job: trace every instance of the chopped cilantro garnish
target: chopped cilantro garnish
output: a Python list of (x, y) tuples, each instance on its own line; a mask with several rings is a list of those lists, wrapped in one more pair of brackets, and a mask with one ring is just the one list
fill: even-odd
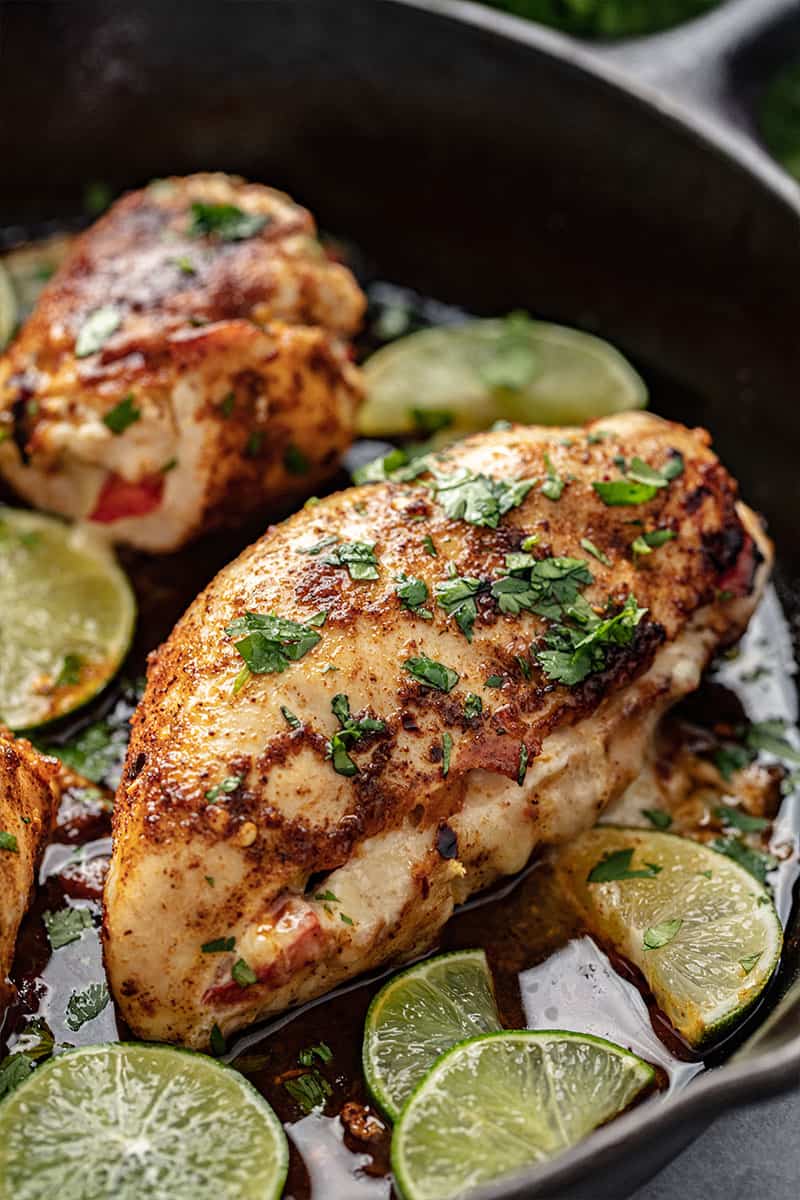
[(103, 422), (113, 434), (118, 435), (122, 433), (131, 425), (137, 422), (141, 417), (141, 410), (136, 407), (134, 393), (129, 393), (103, 416)]
[(34, 1069), (34, 1062), (26, 1053), (16, 1052), (7, 1056), (0, 1064), (0, 1098), (8, 1094), (21, 1084)]
[(676, 538), (677, 534), (672, 530), (664, 528), (645, 533), (636, 537), (630, 546), (635, 559), (649, 555), (657, 548)]
[(224, 1036), (217, 1023), (213, 1024), (210, 1037), (210, 1047), (212, 1054), (216, 1057), (220, 1057), (226, 1053), (226, 1044)]
[(428, 555), (432, 557), (438, 557), (438, 552), (430, 534), (426, 534), (423, 538), (423, 547)]
[(660, 489), (667, 487), (669, 483), (683, 472), (684, 467), (682, 456), (673, 453), (662, 470), (653, 467), (635, 456), (627, 467), (624, 458), (615, 458), (615, 462), (626, 475), (625, 479), (606, 482), (594, 482), (591, 486), (607, 506), (626, 506), (644, 503), (652, 499)]
[(8, 852), (19, 853), (18, 841), (16, 836), (6, 831), (0, 830), (0, 850)]
[(86, 907), (68, 907), (55, 911), (45, 911), (42, 916), (43, 921), (51, 947), (54, 951), (81, 938), (84, 930), (93, 926), (92, 915)]
[(286, 1091), (306, 1115), (323, 1106), (332, 1092), (331, 1084), (315, 1069), (314, 1070), (284, 1081), (283, 1085)]
[(481, 715), (483, 710), (483, 705), (481, 697), (473, 693), (468, 693), (464, 702), (464, 715), (467, 720), (470, 720)]
[(504, 681), (502, 676), (495, 674), (488, 676), (484, 685), (485, 688), (498, 688), (502, 687)]
[(231, 971), (232, 979), (242, 988), (249, 987), (257, 982), (257, 976), (255, 972), (249, 964), (245, 960), (240, 958), (234, 964)]
[(593, 482), (592, 487), (606, 506), (631, 506), (641, 504), (651, 500), (657, 493), (658, 489), (655, 485), (641, 483), (626, 479), (603, 482)]
[(326, 892), (316, 893), (314, 897), (316, 900), (326, 902), (338, 903), (338, 897), (330, 890), (324, 891)]
[(66, 1025), (73, 1031), (79, 1030), (84, 1024), (98, 1016), (108, 1004), (110, 998), (108, 989), (105, 983), (96, 983), (89, 984), (83, 991), (71, 993), (66, 1009)]
[(643, 950), (649, 950), (658, 949), (670, 943), (682, 927), (683, 922), (682, 918), (674, 918), (662, 922), (646, 930), (643, 939)]
[(265, 434), (263, 430), (253, 430), (249, 435), (244, 448), (244, 452), (247, 457), (255, 458), (259, 455), (263, 446), (265, 438)]
[(349, 926), (353, 926), (354, 922), (352, 918), (348, 915), (340, 912), (340, 918), (342, 922)]
[(591, 883), (602, 883), (627, 880), (652, 878), (660, 872), (662, 868), (654, 864), (646, 863), (644, 868), (638, 869), (631, 869), (631, 863), (634, 852), (633, 848), (623, 848), (607, 854), (592, 868), (587, 877), (587, 881)]
[(228, 937), (221, 937), (202, 944), (201, 948), (201, 952), (205, 954), (214, 954), (233, 951), (235, 947), (235, 938), (232, 936)]
[(529, 759), (529, 751), (526, 743), (522, 742), (520, 745), (517, 773), (517, 784), (522, 787), (527, 772)]
[(753, 753), (745, 747), (734, 744), (726, 744), (718, 749), (713, 756), (715, 765), (725, 780), (730, 780), (733, 774), (747, 766), (753, 760)]
[(573, 604), (565, 613), (571, 623), (554, 623), (545, 635), (546, 649), (534, 651), (534, 656), (548, 678), (571, 687), (606, 667), (608, 650), (616, 646), (631, 645), (636, 629), (647, 610), (638, 607), (635, 597), (631, 593), (620, 611), (607, 619), (599, 619), (586, 604), (582, 609)]
[(731, 858), (752, 875), (761, 883), (765, 885), (767, 873), (772, 870), (778, 865), (778, 861), (772, 854), (755, 849), (747, 845), (739, 836), (716, 838), (711, 844), (711, 848)]
[(354, 542), (344, 542), (337, 545), (331, 554), (327, 555), (322, 561), (327, 565), (347, 569), (351, 579), (358, 581), (379, 579), (378, 562), (374, 552), (374, 543)]
[(452, 736), (449, 732), (444, 732), (442, 739), (442, 774), (444, 778), (449, 774), (453, 741)]
[(421, 617), (430, 620), (433, 615), (429, 609), (424, 607), (428, 598), (428, 588), (426, 583), (420, 579), (403, 574), (398, 577), (395, 589), (403, 607)]
[(662, 809), (645, 809), (640, 812), (654, 827), (660, 830), (667, 830), (672, 824), (672, 817), (669, 812)]
[(196, 268), (188, 256), (183, 255), (175, 257), (170, 260), (171, 264), (183, 273), (188, 275), (192, 275), (196, 273)]
[(317, 542), (305, 547), (296, 546), (294, 548), (297, 553), (304, 554), (311, 556), (317, 556), (324, 550), (336, 544), (339, 540), (338, 535), (326, 535)]
[(537, 560), (526, 552), (506, 555), (506, 575), (492, 584), (491, 593), (497, 602), (501, 612), (516, 616), (523, 609), (551, 619), (559, 619), (565, 606), (573, 604), (582, 588), (593, 582), (593, 577), (585, 561), (566, 557), (553, 557)]
[(769, 820), (761, 817), (756, 817), (738, 808), (727, 805), (720, 805), (714, 808), (714, 816), (726, 826), (746, 833), (755, 832), (760, 832), (768, 828), (770, 824)]
[(99, 351), (108, 339), (119, 327), (122, 321), (122, 313), (113, 305), (105, 305), (90, 312), (84, 320), (78, 333), (75, 345), (75, 357), (80, 358), (86, 357)]
[(340, 722), (341, 729), (332, 735), (329, 745), (329, 751), (335, 772), (348, 777), (358, 774), (358, 767), (348, 753), (348, 749), (366, 735), (385, 731), (386, 725), (384, 721), (372, 718), (354, 719), (351, 714), (349, 699), (346, 694), (340, 693), (333, 697), (332, 708), (334, 714)]
[(64, 657), (60, 671), (55, 681), (55, 687), (72, 686), (79, 684), (81, 672), (83, 665), (83, 660), (81, 656), (77, 654), (67, 654)]
[(271, 219), (268, 215), (247, 213), (235, 205), (223, 203), (192, 202), (191, 207), (191, 221), (188, 231), (190, 236), (208, 236), (213, 235), (224, 241), (235, 241), (247, 239), (259, 233)]
[(459, 680), (459, 674), (454, 670), (424, 655), (423, 655), (407, 659), (403, 664), (404, 668), (421, 683), (442, 692), (449, 693), (455, 687)]
[(303, 1066), (309, 1067), (313, 1066), (315, 1057), (319, 1059), (324, 1065), (333, 1060), (333, 1053), (330, 1048), (326, 1043), (322, 1042), (302, 1049), (298, 1055), (298, 1062)]
[(551, 461), (549, 456), (545, 452), (544, 460), (547, 471), (547, 475), (541, 486), (540, 491), (545, 497), (554, 502), (560, 500), (565, 486), (565, 481), (557, 472)]
[(210, 803), (214, 803), (222, 798), (226, 795), (231, 794), (237, 790), (243, 781), (242, 777), (238, 775), (233, 775), (225, 778), (219, 783), (211, 787), (205, 794), (206, 800)]
[(745, 737), (745, 745), (753, 752), (764, 751), (792, 763), (800, 764), (800, 751), (785, 738), (786, 723), (779, 719), (773, 719), (751, 724), (748, 728)]
[(236, 649), (245, 662), (247, 671), (244, 682), (251, 674), (280, 673), (288, 667), (289, 663), (297, 661), (317, 645), (322, 636), (309, 624), (303, 624), (271, 614), (262, 614), (247, 612), (244, 616), (236, 618), (224, 629), (227, 636), (237, 639), (234, 644)]
[(497, 480), (481, 474), (476, 474), (466, 468), (461, 468), (452, 473), (444, 474), (433, 470), (435, 499), (450, 519), (463, 521), (478, 526), (497, 528), (503, 515), (521, 504), (534, 484), (535, 480)]
[(220, 403), (220, 409), (223, 416), (227, 419), (232, 415), (235, 405), (235, 392), (229, 391)]
[(475, 578), (458, 576), (454, 574), (449, 578), (435, 585), (434, 589), (437, 601), (449, 616), (453, 616), (458, 626), (469, 642), (472, 640), (473, 628), (477, 613), (476, 596), (488, 588), (488, 585)]
[(290, 729), (295, 730), (301, 727), (301, 722), (294, 713), (285, 706), (282, 705), (280, 710)]
[(410, 482), (430, 469), (429, 457), (424, 454), (410, 455), (405, 449), (395, 448), (386, 455), (370, 461), (352, 472), (353, 482), (358, 485), (380, 482), (387, 480), (395, 482)]
[(606, 554), (602, 551), (588, 538), (585, 537), (580, 540), (581, 547), (606, 566), (611, 566), (611, 561)]

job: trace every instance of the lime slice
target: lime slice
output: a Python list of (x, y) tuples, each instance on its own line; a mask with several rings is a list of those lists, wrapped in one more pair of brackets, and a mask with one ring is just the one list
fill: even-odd
[(569, 425), (647, 405), (647, 392), (643, 381), (629, 363), (609, 343), (574, 329), (536, 321), (519, 314), (510, 318), (472, 321), (463, 325), (424, 329), (380, 348), (364, 365), (367, 399), (359, 414), (359, 431), (366, 438), (434, 433), (439, 429), (461, 434), (487, 428), (498, 419), (549, 425)]
[(745, 1014), (758, 999), (778, 963), (782, 945), (782, 929), (769, 892), (751, 874), (729, 858), (699, 843), (667, 833), (603, 826), (583, 834), (558, 854), (558, 868), (592, 932), (641, 970), (660, 1008), (689, 1045), (700, 1047), (722, 1034)]
[(17, 323), (17, 302), (11, 280), (0, 262), (0, 352), (4, 349), (10, 340)]
[(468, 950), (438, 956), (422, 962), (391, 979), (372, 1000), (366, 1019), (362, 1056), (364, 1073), (372, 1095), (385, 1113), (394, 1120), (418, 1083), (442, 1052), (468, 1037), (501, 1029), (494, 998), (490, 973), (484, 951)]
[(273, 1110), (239, 1073), (205, 1056), (167, 1046), (120, 1043), (85, 1047), (59, 1055), (35, 1071), (0, 1104), (0, 1197), (4, 1200), (80, 1200), (220, 1200), (270, 1200), (279, 1196), (288, 1170), (288, 1149), (284, 1132)]
[(94, 540), (85, 529), (40, 514), (0, 506), (0, 719), (15, 730), (32, 729), (77, 708), (98, 692), (116, 672), (130, 645), (135, 622), (135, 601), (128, 580), (105, 545)]
[(441, 1057), (410, 1098), (394, 1130), (391, 1158), (396, 1183), (404, 1200), (443, 1200), (464, 1195), (469, 1189), (553, 1157), (626, 1109), (655, 1079), (654, 1069), (635, 1055), (600, 1038), (560, 1031), (526, 1032), (492, 1033), (460, 1043)]

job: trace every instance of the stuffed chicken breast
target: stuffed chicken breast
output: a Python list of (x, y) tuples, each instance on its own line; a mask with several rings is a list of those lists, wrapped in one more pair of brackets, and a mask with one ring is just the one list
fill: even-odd
[(753, 514), (738, 502), (736, 484), (711, 452), (709, 435), (639, 413), (610, 418), (581, 429), (523, 428), (477, 435), (388, 479), (331, 496), (273, 529), (220, 573), (191, 606), (165, 645), (152, 656), (115, 810), (114, 849), (105, 895), (106, 959), (112, 987), (127, 1022), (141, 1036), (205, 1047), (215, 1024), (225, 1034), (374, 967), (430, 948), (457, 902), (524, 865), (536, 846), (565, 840), (591, 825), (638, 773), (648, 740), (665, 709), (696, 686), (713, 654), (744, 631), (767, 572), (771, 548)]
[(305, 496), (335, 470), (341, 452), (350, 442), (362, 390), (359, 372), (349, 359), (347, 339), (360, 325), (365, 299), (348, 269), (329, 260), (318, 241), (312, 216), (282, 193), (226, 175), (202, 174), (156, 182), (121, 199), (75, 243), (0, 363), (0, 472), (34, 506), (104, 525), (114, 539), (153, 552), (172, 550), (209, 528), (239, 521), (248, 513)]

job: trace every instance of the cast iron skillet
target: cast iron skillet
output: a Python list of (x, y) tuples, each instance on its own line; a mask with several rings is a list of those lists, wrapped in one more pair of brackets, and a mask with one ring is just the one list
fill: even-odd
[[(442, 0), (205, 0), (147, 4), (106, 0), (6, 0), (0, 11), (0, 226), (31, 225), (78, 212), (86, 180), (103, 179), (118, 191), (159, 175), (218, 167), (283, 186), (313, 207), (325, 227), (356, 239), (380, 275), (476, 312), (495, 313), (518, 307), (597, 331), (678, 384), (657, 410), (712, 429), (721, 456), (740, 479), (744, 496), (767, 516), (779, 549), (778, 588), (791, 619), (800, 616), (800, 533), (797, 528), (800, 409), (795, 393), (800, 369), (800, 193), (757, 146), (747, 108), (770, 65), (800, 40), (800, 16), (791, 0), (734, 0), (687, 28), (622, 46), (594, 49), (470, 3)], [(800, 1081), (800, 921), (789, 930), (782, 998), (771, 1016), (724, 1067), (708, 1072), (673, 1102), (636, 1109), (558, 1161), (481, 1194), (486, 1197), (558, 1196), (563, 1200), (622, 1196), (660, 1168), (724, 1108), (784, 1090)]]

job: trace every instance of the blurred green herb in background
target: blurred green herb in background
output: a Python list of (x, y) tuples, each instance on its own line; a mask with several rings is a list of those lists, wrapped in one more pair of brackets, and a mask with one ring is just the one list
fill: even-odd
[(706, 12), (718, 5), (721, 0), (484, 0), (490, 5), (516, 15), (549, 25), (570, 33), (589, 37), (608, 38), (647, 34), (670, 27)]
[(764, 93), (760, 107), (760, 123), (763, 136), (769, 150), (787, 171), (800, 180), (800, 63), (796, 62), (776, 75)]

